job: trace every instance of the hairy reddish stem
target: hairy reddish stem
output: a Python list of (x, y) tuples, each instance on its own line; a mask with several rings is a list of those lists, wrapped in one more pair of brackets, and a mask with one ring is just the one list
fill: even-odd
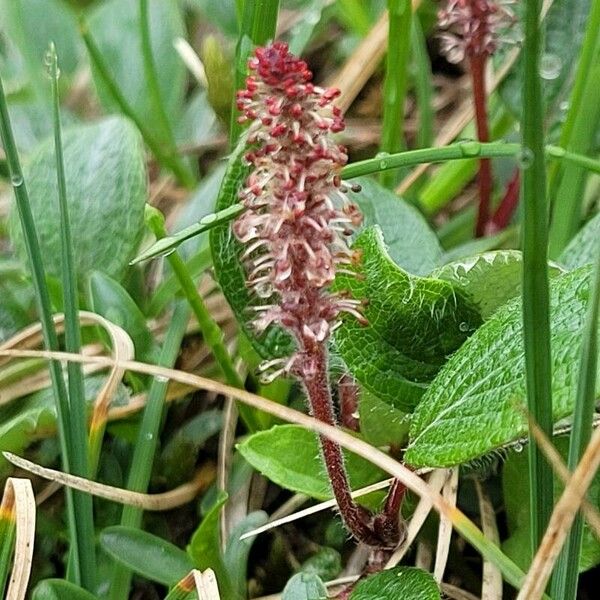
[[(343, 521), (352, 534), (360, 541), (371, 546), (380, 546), (381, 542), (369, 526), (371, 516), (369, 512), (355, 503), (351, 495), (341, 447), (335, 442), (320, 435), (321, 448), (331, 484)], [(327, 369), (327, 362), (325, 350), (321, 344), (311, 342), (310, 346), (305, 345), (305, 355), (307, 360), (311, 365), (310, 373), (305, 370), (302, 377), (313, 416), (321, 421), (333, 426), (337, 424), (333, 409), (333, 404), (329, 384)]]
[[(470, 56), (470, 65), (473, 91), (477, 137), (480, 142), (488, 142), (490, 138), (486, 102), (486, 94), (485, 73), (487, 54), (475, 54)], [(492, 187), (492, 175), (490, 159), (480, 159), (479, 164), (478, 184), (479, 192), (479, 203), (476, 226), (476, 236), (480, 237), (484, 235), (489, 218)]]

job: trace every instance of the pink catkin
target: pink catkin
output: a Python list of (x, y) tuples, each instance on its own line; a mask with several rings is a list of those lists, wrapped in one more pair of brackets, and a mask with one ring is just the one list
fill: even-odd
[(502, 36), (508, 27), (514, 23), (515, 19), (509, 7), (513, 0), (449, 0), (445, 9), (441, 10), (439, 14), (439, 26), (447, 30), (440, 36), (442, 43), (441, 51), (445, 54), (450, 62), (460, 62), (466, 57), (488, 56), (492, 55), (503, 41), (507, 41)]
[(248, 271), (248, 284), (260, 298), (273, 298), (273, 304), (257, 307), (258, 315), (254, 322), (257, 331), (262, 333), (270, 324), (278, 324), (292, 333), (299, 345), (299, 353), (288, 359), (267, 364), (281, 368), (271, 372), (271, 378), (284, 371), (303, 376), (315, 369), (308, 356), (302, 356), (304, 349), (326, 341), (341, 312), (351, 313), (361, 320), (360, 302), (330, 292), (327, 288), (339, 271), (345, 272), (358, 258), (347, 245), (347, 237), (362, 220), (358, 207), (348, 201), (339, 173), (347, 161), (346, 149), (335, 142), (331, 134), (344, 130), (344, 123), (340, 110), (332, 104), (340, 91), (320, 88), (311, 83), (312, 75), (305, 62), (290, 54), (286, 44), (277, 42), (267, 47), (257, 49), (249, 64), (252, 74), (246, 79), (246, 88), (238, 92), (237, 101), (241, 122), (250, 122), (247, 141), (251, 149), (245, 156), (253, 169), (240, 193), (240, 199), (247, 210), (234, 224), (233, 230), (237, 238), (247, 246), (243, 257)]

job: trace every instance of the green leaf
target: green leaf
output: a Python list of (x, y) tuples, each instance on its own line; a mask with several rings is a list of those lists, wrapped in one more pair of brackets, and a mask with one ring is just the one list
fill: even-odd
[(335, 347), (354, 376), (365, 388), (390, 405), (407, 412), (415, 408), (425, 389), (451, 353), (455, 351), (479, 325), (481, 320), (476, 309), (461, 291), (445, 281), (414, 276), (405, 272), (393, 262), (387, 251), (379, 228), (373, 227), (367, 229), (359, 235), (353, 247), (362, 252), (362, 264), (359, 277), (338, 276), (334, 286), (340, 290), (349, 290), (354, 298), (366, 301), (364, 314), (369, 324), (363, 327), (355, 318), (345, 318), (334, 336)]
[[(576, 66), (583, 37), (590, 4), (590, 0), (554, 0), (544, 21), (544, 48), (540, 63), (540, 74), (544, 84), (543, 88), (545, 104), (549, 110), (558, 113), (556, 104), (561, 100), (564, 91), (569, 84), (573, 71)], [(518, 116), (522, 114), (522, 105), (521, 95), (524, 66), (523, 52), (499, 88), (501, 97), (512, 113)], [(505, 59), (505, 51), (498, 53), (496, 57), (500, 63)], [(516, 3), (517, 12), (524, 12), (519, 10), (520, 3)], [(506, 44), (504, 50), (510, 51), (510, 46)]]
[(226, 598), (237, 599), (238, 595), (234, 591), (233, 585), (231, 580), (220, 549), (219, 519), (220, 513), (228, 498), (227, 493), (220, 491), (212, 508), (207, 512), (199, 526), (194, 533), (187, 548), (187, 552), (194, 564), (194, 568), (202, 570), (210, 568), (215, 572), (221, 594)]
[(249, 514), (239, 523), (233, 528), (229, 537), (223, 559), (233, 587), (236, 591), (238, 598), (247, 598), (247, 568), (248, 558), (252, 545), (256, 538), (256, 536), (240, 539), (242, 535), (263, 525), (268, 521), (268, 515), (263, 511), (256, 511)]
[[(488, 252), (450, 263), (432, 272), (431, 277), (438, 278), (449, 282), (462, 289), (474, 304), (478, 307), (481, 316), (485, 321), (501, 306), (514, 297), (520, 294), (522, 281), (522, 252), (514, 250), (500, 250)], [(556, 275), (562, 272), (560, 268), (550, 266), (550, 275)]]
[(186, 552), (159, 537), (138, 529), (119, 525), (105, 528), (100, 535), (100, 543), (103, 549), (113, 558), (133, 571), (152, 581), (168, 586), (172, 586), (195, 567)]
[(559, 262), (569, 269), (574, 269), (589, 264), (593, 263), (597, 254), (598, 241), (600, 238), (600, 213), (597, 213), (593, 218), (588, 221), (580, 231), (574, 237), (559, 257)]
[(360, 430), (366, 441), (376, 446), (397, 445), (402, 445), (406, 442), (411, 417), (382, 401), (365, 389), (361, 390), (359, 402)]
[[(319, 500), (329, 500), (332, 496), (326, 470), (321, 458), (319, 443), (316, 434), (296, 425), (276, 425), (270, 429), (253, 434), (236, 447), (250, 464), (272, 481), (285, 488), (308, 495)], [(345, 453), (346, 465), (351, 486), (356, 489), (385, 479), (385, 474), (366, 460), (352, 453)]]
[[(139, 0), (108, 0), (99, 5), (89, 18), (89, 28), (111, 74), (125, 98), (144, 122), (151, 124), (157, 123), (157, 117), (144, 75), (139, 8)], [(159, 0), (150, 0), (149, 5), (150, 37), (161, 96), (167, 114), (173, 125), (180, 112), (184, 98), (186, 73), (185, 68), (173, 45), (174, 39), (186, 36), (179, 2)], [(92, 69), (94, 80), (100, 101), (107, 111), (117, 111), (118, 107), (98, 74)]]
[[(517, 453), (511, 452), (503, 466), (502, 483), (510, 536), (503, 542), (502, 549), (519, 567), (526, 571), (532, 559), (529, 541), (530, 533), (529, 508), (529, 476), (526, 452)], [(600, 542), (586, 523), (584, 523), (582, 551), (579, 566), (579, 572), (588, 570), (600, 563)], [(597, 505), (600, 497), (600, 473), (596, 473), (586, 497), (591, 501), (593, 505)], [(554, 445), (566, 462), (568, 452), (569, 438), (564, 436), (553, 439)], [(564, 486), (558, 478), (554, 478), (554, 499), (556, 502), (564, 490)]]
[(97, 596), (65, 580), (59, 579), (47, 579), (40, 582), (33, 591), (32, 596), (32, 600), (97, 600)]
[(374, 574), (359, 582), (350, 596), (350, 600), (396, 600), (400, 598), (404, 600), (441, 600), (440, 591), (437, 584), (430, 574), (418, 568), (401, 566)]
[(333, 548), (326, 546), (321, 548), (313, 555), (302, 564), (300, 570), (304, 573), (313, 573), (326, 581), (335, 579), (339, 575), (342, 570), (342, 559), (340, 553)]
[[(64, 131), (63, 141), (67, 191), (76, 269), (81, 281), (92, 269), (100, 270), (116, 278), (122, 277), (142, 235), (144, 205), (147, 195), (147, 183), (144, 152), (138, 132), (126, 119), (112, 116), (92, 124), (70, 128)], [(47, 274), (61, 278), (60, 229), (57, 184), (53, 140), (48, 140), (39, 146), (24, 170)], [(22, 262), (26, 264), (26, 253), (18, 218), (17, 211), (13, 209), (10, 216), (11, 239)]]
[(282, 600), (327, 600), (328, 597), (326, 588), (320, 578), (315, 573), (298, 573), (291, 578), (286, 585), (282, 593)]
[(378, 224), (383, 233), (391, 259), (408, 272), (419, 275), (425, 275), (441, 264), (442, 250), (436, 235), (419, 211), (394, 193), (368, 177), (352, 179), (352, 183), (359, 183), (362, 189), (357, 193), (350, 193), (349, 197), (359, 205), (364, 217), (364, 228)]
[[(405, 457), (406, 463), (416, 466), (447, 467), (470, 461), (525, 435), (528, 429), (523, 409), (525, 405), (525, 377), (521, 299), (516, 298), (499, 309), (449, 360), (432, 383), (413, 415), (410, 433), (410, 442)], [(556, 421), (570, 414), (573, 408), (582, 332), (590, 283), (590, 268), (586, 267), (550, 280), (551, 331), (553, 382), (553, 416)], [(600, 394), (600, 376), (597, 388)]]

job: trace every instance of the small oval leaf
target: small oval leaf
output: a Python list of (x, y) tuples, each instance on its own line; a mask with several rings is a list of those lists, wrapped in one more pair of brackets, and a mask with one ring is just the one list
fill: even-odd
[(286, 585), (282, 593), (282, 600), (327, 600), (328, 597), (326, 588), (320, 578), (315, 573), (298, 573), (291, 578)]
[[(250, 464), (271, 480), (284, 488), (303, 493), (320, 500), (326, 500), (332, 497), (329, 480), (322, 459), (316, 434), (296, 425), (276, 425), (270, 429), (253, 434), (238, 446), (238, 450)], [(366, 460), (352, 453), (345, 453), (346, 465), (352, 489), (356, 489), (385, 479), (385, 474)]]
[(418, 568), (401, 566), (374, 574), (359, 582), (350, 596), (350, 600), (441, 600), (440, 591), (437, 584), (430, 574)]
[(138, 529), (119, 525), (105, 528), (100, 535), (100, 543), (103, 549), (113, 558), (133, 571), (152, 581), (168, 586), (174, 585), (190, 571), (195, 567), (186, 552), (159, 537)]

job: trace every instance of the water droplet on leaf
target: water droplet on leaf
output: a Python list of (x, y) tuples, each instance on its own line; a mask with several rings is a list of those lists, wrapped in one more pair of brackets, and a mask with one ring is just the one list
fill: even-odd
[(559, 77), (562, 67), (562, 61), (560, 57), (554, 54), (546, 53), (541, 57), (540, 66), (540, 76), (544, 79), (549, 80), (553, 80)]

